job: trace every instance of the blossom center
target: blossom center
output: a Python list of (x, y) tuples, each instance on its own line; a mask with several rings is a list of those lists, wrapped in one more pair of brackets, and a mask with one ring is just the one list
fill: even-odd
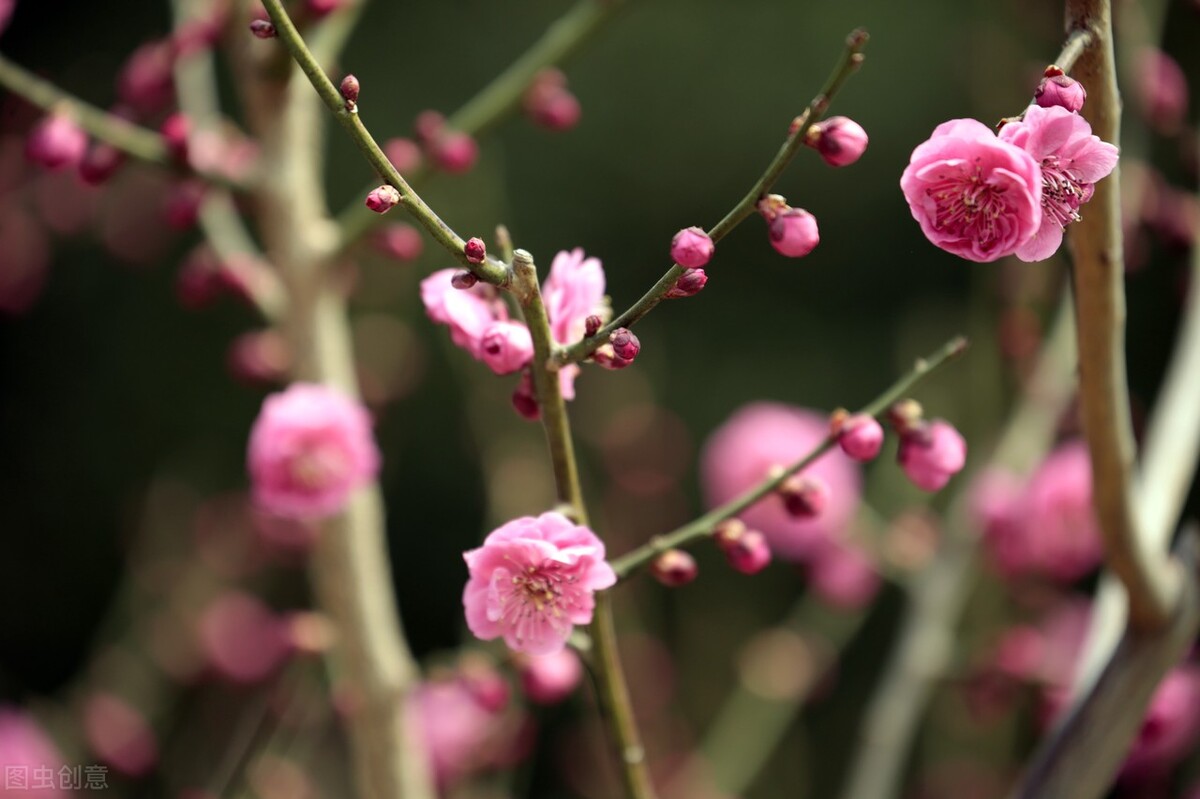
[(1093, 190), (1092, 184), (1082, 183), (1064, 166), (1058, 156), (1050, 155), (1043, 159), (1041, 165), (1043, 180), (1043, 189), (1042, 198), (1043, 212), (1048, 214), (1059, 226), (1064, 228), (1069, 224), (1080, 220), (1079, 207), (1089, 199)]
[(333, 483), (348, 470), (349, 464), (346, 454), (339, 448), (323, 442), (311, 442), (296, 453), (289, 463), (289, 474), (294, 485), (304, 490), (315, 491), (321, 490)]
[(925, 193), (935, 204), (934, 227), (977, 241), (981, 251), (986, 251), (996, 244), (1001, 234), (999, 222), (1007, 207), (1004, 198), (1005, 188), (989, 181), (983, 177), (981, 167), (976, 163), (973, 167), (960, 170), (956, 173), (939, 173), (934, 181), (927, 186)]

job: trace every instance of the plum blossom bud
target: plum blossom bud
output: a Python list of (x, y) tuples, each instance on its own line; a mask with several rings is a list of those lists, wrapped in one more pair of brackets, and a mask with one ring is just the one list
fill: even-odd
[(1072, 112), (1079, 112), (1086, 99), (1086, 91), (1082, 84), (1066, 75), (1059, 68), (1052, 66), (1047, 68), (1046, 73), (1035, 90), (1034, 97), (1036, 104), (1042, 107), (1060, 106)]
[(712, 257), (715, 246), (711, 239), (705, 231), (698, 227), (690, 227), (681, 230), (673, 237), (671, 248), (671, 257), (676, 264), (686, 268), (693, 269), (705, 266)]
[(119, 773), (129, 777), (141, 777), (150, 772), (159, 760), (159, 747), (157, 738), (145, 714), (117, 695), (105, 692), (97, 692), (88, 697), (83, 703), (82, 722), (84, 736), (93, 755)]
[(694, 269), (686, 269), (680, 276), (673, 287), (667, 291), (665, 298), (682, 298), (694, 296), (704, 288), (707, 282), (707, 276), (704, 269), (698, 268)]
[(864, 152), (868, 143), (868, 137), (864, 129), (856, 122), (844, 116), (834, 116), (810, 127), (806, 133), (804, 143), (817, 151), (825, 162), (831, 166), (840, 167), (852, 164), (858, 160)]
[(352, 492), (372, 480), (379, 470), (380, 455), (374, 441), (370, 415), (357, 401), (334, 389), (316, 384), (296, 383), (283, 392), (267, 396), (250, 433), (248, 449), (248, 466), (255, 503), (265, 511), (288, 518), (320, 518), (334, 514), (344, 506)]
[(537, 421), (540, 417), (540, 407), (536, 397), (530, 372), (525, 370), (511, 397), (511, 401), (514, 409), (520, 416), (530, 421)]
[(402, 198), (398, 190), (393, 186), (385, 184), (371, 191), (366, 197), (365, 204), (371, 211), (382, 214), (388, 211), (401, 202)]
[(863, 414), (856, 414), (843, 421), (837, 433), (839, 445), (844, 453), (853, 459), (862, 462), (870, 461), (878, 455), (884, 439), (884, 431), (878, 421), (871, 416)]
[(830, 494), (828, 484), (818, 477), (798, 474), (789, 477), (779, 486), (778, 493), (788, 514), (797, 519), (811, 519), (820, 517), (828, 506)]
[(286, 630), (283, 620), (255, 596), (241, 591), (229, 590), (218, 596), (202, 610), (198, 623), (197, 634), (201, 648), (210, 667), (220, 676), (230, 682), (247, 685), (257, 683), (272, 675), (288, 656), (288, 646), (285, 635)]
[(75, 166), (84, 158), (88, 144), (87, 134), (67, 115), (60, 113), (52, 113), (40, 121), (32, 130), (26, 143), (26, 153), (29, 160), (53, 171)]
[(474, 165), (478, 157), (478, 145), (470, 135), (462, 132), (449, 132), (440, 136), (434, 144), (432, 154), (434, 160), (439, 167), (445, 171), (454, 174), (460, 174), (469, 171)]
[(919, 429), (913, 430), (902, 437), (898, 453), (898, 460), (908, 478), (920, 489), (932, 492), (943, 488), (951, 477), (962, 469), (965, 464), (967, 447), (965, 441), (955, 428), (943, 420), (933, 420)]
[(432, 147), (445, 131), (446, 125), (446, 120), (443, 114), (431, 109), (420, 112), (417, 116), (414, 123), (414, 131), (417, 139), (424, 147)]
[(409, 138), (397, 137), (389, 140), (383, 145), (383, 149), (388, 159), (397, 170), (402, 174), (410, 172), (419, 167), (422, 159), (420, 147), (416, 142)]
[(485, 364), (497, 375), (503, 375), (515, 372), (529, 364), (533, 356), (533, 344), (529, 328), (522, 323), (509, 321), (495, 321), (483, 333), (480, 345), (481, 357)]
[(174, 43), (168, 39), (147, 42), (134, 51), (125, 63), (117, 79), (117, 91), (121, 102), (134, 108), (142, 115), (153, 115), (163, 110), (174, 98), (174, 86), (173, 71), (177, 53)]
[(454, 274), (451, 279), (451, 287), (458, 290), (467, 290), (472, 288), (478, 283), (478, 278), (471, 272), (463, 271)]
[(186, 163), (188, 158), (188, 139), (191, 127), (190, 120), (185, 114), (177, 112), (167, 117), (160, 126), (160, 134), (171, 158), (177, 163)]
[(402, 262), (407, 262), (415, 260), (420, 256), (423, 250), (424, 242), (420, 232), (412, 226), (402, 223), (392, 224), (377, 231), (373, 241), (375, 248), (384, 255)]
[(245, 332), (233, 340), (227, 355), (227, 365), (233, 376), (240, 381), (249, 385), (272, 384), (283, 382), (291, 365), (290, 350), (284, 337), (277, 330), (269, 330)]
[(698, 567), (693, 557), (685, 551), (677, 549), (669, 549), (654, 559), (650, 567), (651, 574), (662, 584), (669, 587), (680, 587), (693, 581), (698, 573)]
[(557, 704), (569, 696), (581, 683), (583, 676), (583, 666), (577, 653), (569, 647), (555, 654), (536, 656), (524, 656), (517, 660), (520, 673), (522, 689), (531, 702), (546, 705)]
[(595, 336), (603, 326), (603, 321), (600, 316), (593, 314), (585, 318), (585, 337), (588, 338)]
[(357, 110), (357, 102), (360, 91), (360, 81), (352, 74), (347, 74), (340, 83), (339, 90), (345, 102), (345, 107), (347, 111), (354, 112)]
[(634, 362), (632, 360), (624, 359), (616, 356), (612, 342), (603, 344), (592, 353), (591, 360), (598, 365), (606, 369), (613, 370), (618, 370), (626, 368)]
[(713, 533), (714, 541), (734, 569), (745, 574), (755, 574), (770, 564), (771, 554), (765, 538), (760, 532), (747, 529), (746, 525), (737, 518), (726, 520), (717, 525)]
[(810, 253), (819, 244), (819, 233), (815, 217), (804, 209), (789, 208), (777, 214), (769, 224), (769, 238), (772, 246), (781, 254), (788, 257), (802, 257)]
[(888, 420), (897, 434), (903, 437), (920, 428), (923, 422), (923, 409), (919, 402), (910, 398), (906, 398), (898, 401), (891, 406), (888, 411)]
[(263, 39), (269, 39), (276, 38), (278, 34), (276, 28), (270, 21), (261, 19), (254, 19), (249, 24), (249, 30), (256, 38)]
[(538, 73), (532, 81), (523, 98), (523, 106), (526, 113), (535, 124), (552, 131), (564, 131), (576, 126), (581, 116), (581, 107), (579, 101), (566, 87), (567, 82), (566, 77), (559, 69), (547, 68)]
[(476, 264), (483, 263), (486, 257), (486, 245), (480, 238), (474, 237), (466, 242), (464, 246), (464, 254), (469, 263)]
[(99, 185), (110, 179), (127, 160), (124, 152), (112, 145), (104, 142), (95, 142), (89, 149), (79, 165), (79, 176), (84, 183), (93, 186)]
[(633, 361), (640, 351), (640, 342), (637, 336), (627, 328), (619, 328), (612, 333), (610, 340), (615, 356), (619, 359), (626, 361)]

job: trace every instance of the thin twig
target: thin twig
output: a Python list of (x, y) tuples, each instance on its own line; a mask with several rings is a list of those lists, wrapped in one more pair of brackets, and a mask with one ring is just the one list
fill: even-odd
[(37, 107), (49, 113), (63, 112), (90, 135), (115, 147), (136, 159), (197, 175), (212, 184), (229, 188), (239, 188), (238, 184), (225, 175), (196, 170), (176, 162), (171, 157), (161, 135), (94, 106), (68, 93), (54, 84), (27, 71), (0, 54), (0, 84)]
[[(540, 71), (564, 62), (574, 54), (626, 5), (626, 0), (579, 0), (515, 61), (447, 119), (448, 128), (477, 137), (491, 129), (518, 108), (526, 91)], [(378, 216), (364, 211), (360, 203), (354, 203), (336, 216), (341, 234), (340, 246), (343, 250), (352, 246), (381, 223)], [(429, 173), (424, 163), (407, 176), (411, 184), (419, 184)]]
[[(1091, 456), (1094, 500), (1105, 545), (1106, 564), (1125, 585), (1130, 597), (1130, 623), (1140, 629), (1151, 629), (1166, 622), (1178, 586), (1170, 584), (1171, 571), (1165, 568), (1164, 553), (1151, 549), (1135, 513), (1133, 474), (1135, 451), (1125, 366), (1125, 307), (1123, 251), (1120, 215), (1119, 168), (1097, 185), (1082, 220), (1068, 227), (1073, 258), (1080, 364), (1080, 392), (1082, 416)], [(1118, 145), (1120, 109), (1113, 52), (1110, 0), (1067, 0), (1067, 28), (1091, 30), (1096, 40), (1080, 56), (1073, 71), (1089, 96), (1083, 112), (1099, 138)]]
[[(864, 57), (862, 53), (868, 39), (866, 31), (858, 28), (847, 37), (842, 55), (822, 90), (792, 122), (788, 136), (772, 161), (746, 194), (707, 234), (716, 243), (755, 212), (758, 201), (770, 190), (803, 145), (805, 134), (810, 126), (820, 121), (833, 98), (845, 82), (862, 64)], [(607, 324), (597, 334), (555, 351), (554, 362), (559, 366), (584, 360), (609, 339), (613, 331), (623, 327), (629, 327), (642, 318), (662, 301), (684, 271), (680, 265), (674, 263), (666, 272), (638, 301)]]
[[(553, 341), (549, 320), (541, 297), (538, 279), (532, 256), (525, 250), (517, 249), (513, 258), (513, 289), (533, 338), (534, 350), (532, 377), (553, 466), (558, 500), (574, 517), (578, 524), (587, 525), (587, 513), (579, 481), (571, 432), (557, 372), (545, 367)], [(631, 799), (654, 799), (655, 795), (618, 652), (610, 592), (602, 591), (596, 597), (593, 621), (588, 630), (592, 638), (593, 663), (601, 705), (609, 720), (619, 755), (623, 780)]]
[(276, 28), (279, 39), (304, 73), (324, 104), (348, 133), (370, 164), (384, 181), (398, 190), (402, 198), (402, 205), (433, 237), (446, 250), (463, 266), (485, 282), (502, 287), (508, 285), (511, 276), (507, 266), (494, 260), (487, 260), (479, 264), (471, 263), (464, 253), (465, 240), (449, 227), (412, 188), (391, 163), (363, 123), (357, 110), (349, 110), (337, 87), (333, 83), (308, 48), (284, 8), (281, 0), (263, 0), (263, 5)]
[[(901, 793), (903, 770), (930, 696), (952, 657), (954, 635), (970, 591), (975, 560), (976, 538), (967, 532), (966, 493), (960, 489), (947, 512), (949, 535), (928, 566), (910, 582), (909, 607), (883, 676), (872, 695), (860, 728), (858, 748), (850, 764), (848, 783), (842, 794), (847, 799), (889, 799)], [(1051, 446), (1058, 420), (1073, 394), (1074, 330), (1069, 297), (1064, 296), (1055, 324), (1042, 352), (1021, 404), (1012, 412), (988, 465), (1016, 474), (1027, 474)]]
[[(830, 433), (814, 449), (794, 463), (733, 499), (674, 531), (656, 537), (646, 544), (613, 561), (612, 565), (619, 577), (625, 577), (666, 550), (682, 546), (694, 540), (710, 535), (718, 524), (742, 512), (778, 488), (787, 478), (811, 465), (836, 444), (836, 438)], [(925, 359), (919, 359), (911, 370), (863, 408), (858, 413), (874, 416), (880, 415), (915, 386), (923, 378), (964, 351), (968, 343), (961, 337), (955, 337)]]

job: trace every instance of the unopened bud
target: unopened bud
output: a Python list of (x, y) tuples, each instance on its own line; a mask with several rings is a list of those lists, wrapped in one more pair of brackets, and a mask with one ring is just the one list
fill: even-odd
[(595, 336), (603, 326), (603, 321), (600, 316), (592, 314), (585, 319), (585, 337), (589, 338)]
[(185, 114), (176, 112), (167, 117), (160, 126), (160, 134), (171, 158), (177, 163), (186, 163), (188, 158), (188, 139), (191, 127), (190, 120)]
[(923, 407), (916, 401), (909, 398), (897, 401), (888, 409), (888, 420), (897, 434), (903, 436), (920, 427), (923, 419)]
[(26, 153), (29, 160), (49, 170), (59, 170), (79, 164), (85, 156), (88, 145), (88, 137), (82, 128), (78, 126), (74, 120), (64, 114), (52, 113), (41, 120), (32, 130), (27, 140)]
[(430, 147), (439, 139), (445, 130), (446, 122), (444, 115), (437, 111), (431, 109), (420, 112), (417, 116), (414, 123), (414, 130), (416, 138), (423, 146)]
[(475, 264), (483, 263), (486, 257), (486, 247), (484, 242), (478, 237), (473, 237), (466, 242), (464, 246), (464, 254), (468, 262)]
[(818, 477), (799, 474), (790, 476), (779, 486), (778, 493), (788, 514), (797, 519), (811, 519), (819, 517), (824, 513), (829, 501), (829, 486)]
[(861, 125), (845, 116), (834, 116), (810, 127), (805, 136), (805, 144), (817, 150), (825, 162), (831, 166), (838, 167), (847, 166), (857, 161), (865, 151), (868, 144), (868, 137)]
[(410, 138), (397, 137), (389, 140), (383, 145), (383, 149), (388, 159), (399, 172), (403, 174), (410, 172), (419, 167), (422, 160), (420, 146)]
[(730, 519), (718, 525), (713, 532), (714, 541), (725, 556), (731, 567), (744, 574), (754, 574), (760, 571), (770, 563), (771, 553), (764, 536), (758, 531), (748, 529), (740, 520)]
[(345, 4), (345, 0), (306, 0), (306, 8), (310, 15), (317, 18), (321, 18), (339, 9)]
[(453, 288), (460, 290), (466, 290), (475, 286), (479, 279), (472, 273), (468, 271), (463, 271), (454, 274), (451, 279), (451, 284)]
[(855, 460), (862, 462), (870, 461), (878, 455), (884, 439), (884, 431), (878, 421), (869, 415), (857, 414), (848, 418), (842, 423), (838, 436), (838, 444), (846, 455)]
[(540, 408), (536, 397), (530, 372), (526, 370), (522, 375), (520, 380), (511, 397), (511, 401), (514, 409), (519, 415), (528, 420), (535, 421), (540, 418)]
[(654, 559), (650, 568), (652, 575), (661, 583), (669, 587), (680, 587), (693, 581), (698, 573), (698, 567), (693, 557), (685, 551), (677, 549), (669, 549)]
[(201, 205), (207, 188), (206, 184), (199, 180), (184, 180), (172, 186), (165, 196), (164, 215), (169, 226), (178, 230), (184, 230), (193, 226), (198, 218)]
[(125, 163), (126, 157), (123, 151), (105, 142), (95, 142), (79, 164), (79, 174), (83, 182), (93, 186), (102, 184), (106, 181)]
[(356, 112), (360, 89), (360, 81), (352, 74), (348, 74), (342, 80), (339, 88), (341, 95), (345, 101), (345, 107), (347, 111)]
[(263, 39), (269, 39), (276, 38), (278, 34), (276, 28), (270, 21), (261, 19), (254, 19), (249, 24), (249, 30), (256, 38)]
[(632, 360), (617, 357), (612, 342), (601, 345), (593, 352), (591, 358), (593, 362), (602, 367), (611, 370), (618, 370), (623, 369), (632, 364)]
[(665, 298), (682, 298), (694, 296), (704, 288), (707, 282), (707, 276), (704, 269), (686, 269), (677, 280), (674, 286), (665, 293)]
[(433, 146), (433, 157), (438, 166), (445, 171), (454, 174), (465, 173), (473, 167), (478, 157), (478, 146), (475, 141), (470, 135), (460, 132), (449, 132), (440, 136)]
[(393, 259), (404, 262), (416, 260), (423, 251), (424, 242), (420, 232), (412, 226), (404, 223), (399, 223), (381, 228), (375, 235), (373, 242), (379, 252)]
[(819, 243), (819, 232), (815, 217), (804, 209), (790, 208), (779, 212), (769, 222), (769, 239), (772, 246), (781, 254), (788, 257), (803, 257), (810, 253)]
[(712, 257), (715, 247), (714, 243), (706, 232), (698, 227), (688, 227), (677, 232), (673, 238), (671, 248), (671, 257), (675, 263), (685, 268), (694, 269), (705, 266)]
[(385, 213), (401, 202), (402, 197), (395, 187), (385, 184), (371, 191), (366, 197), (365, 204), (370, 210), (380, 214)]
[(530, 119), (536, 124), (549, 130), (564, 131), (574, 127), (579, 121), (582, 111), (579, 101), (566, 87), (567, 82), (566, 77), (559, 69), (548, 68), (539, 72), (531, 82), (523, 98), (523, 106)]
[[(1064, 74), (1056, 67), (1050, 67), (1036, 89), (1034, 95), (1035, 102), (1042, 107), (1050, 107), (1057, 106), (1062, 107), (1072, 112), (1078, 112), (1082, 107), (1086, 99), (1086, 91), (1082, 84)], [(1055, 70), (1058, 74), (1051, 74), (1051, 70)]]
[(612, 333), (610, 340), (615, 356), (621, 360), (630, 361), (634, 360), (640, 351), (640, 341), (634, 333), (626, 328), (620, 328)]

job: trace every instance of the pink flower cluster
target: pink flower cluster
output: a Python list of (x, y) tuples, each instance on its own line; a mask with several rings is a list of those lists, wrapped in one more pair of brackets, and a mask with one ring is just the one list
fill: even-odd
[(1041, 261), (1053, 255), (1061, 244), (1064, 227), (1079, 219), (1079, 208), (1091, 198), (1095, 183), (1109, 174), (1117, 164), (1118, 148), (1097, 139), (1086, 120), (1064, 107), (1030, 105), (1021, 119), (1005, 123), (998, 136), (983, 124), (971, 119), (952, 120), (938, 126), (929, 140), (915, 148), (900, 184), (911, 212), (928, 239), (938, 247), (971, 261), (988, 262), (1013, 254), (1025, 261)]
[[(506, 305), (494, 288), (483, 283), (472, 283), (464, 288), (454, 286), (457, 270), (446, 269), (434, 273), (421, 282), (421, 295), (428, 316), (435, 322), (449, 326), (453, 342), (500, 375), (517, 372), (528, 365), (533, 355), (533, 343), (528, 329), (523, 322), (511, 319)], [(599, 259), (586, 256), (581, 248), (559, 252), (553, 260), (549, 274), (541, 289), (554, 340), (560, 344), (570, 344), (584, 338), (588, 316), (609, 314), (605, 299), (605, 275)], [(571, 365), (559, 371), (564, 397), (574, 398), (574, 380), (579, 367)]]
[(370, 415), (362, 405), (335, 389), (316, 384), (296, 383), (283, 392), (267, 396), (251, 431), (248, 448), (248, 465), (255, 501), (262, 509), (283, 517), (314, 518), (331, 515), (342, 508), (353, 491), (373, 479), (379, 470), (380, 456), (373, 439)]
[(1102, 542), (1093, 506), (1090, 456), (1084, 441), (1071, 441), (1060, 446), (1050, 454), (1025, 483), (1003, 473), (984, 474), (972, 490), (973, 510), (984, 532), (984, 540), (991, 560), (1001, 573), (1007, 575), (1035, 575), (1065, 582), (1080, 578), (1099, 566), (1103, 555)]
[(502, 637), (511, 649), (534, 655), (548, 655), (562, 650), (575, 625), (591, 623), (594, 605), (594, 592), (615, 585), (616, 575), (605, 559), (605, 545), (589, 528), (577, 525), (561, 514), (552, 511), (537, 517), (522, 517), (509, 522), (489, 534), (481, 547), (463, 554), (470, 573), (463, 598), (468, 628), (482, 641)]

